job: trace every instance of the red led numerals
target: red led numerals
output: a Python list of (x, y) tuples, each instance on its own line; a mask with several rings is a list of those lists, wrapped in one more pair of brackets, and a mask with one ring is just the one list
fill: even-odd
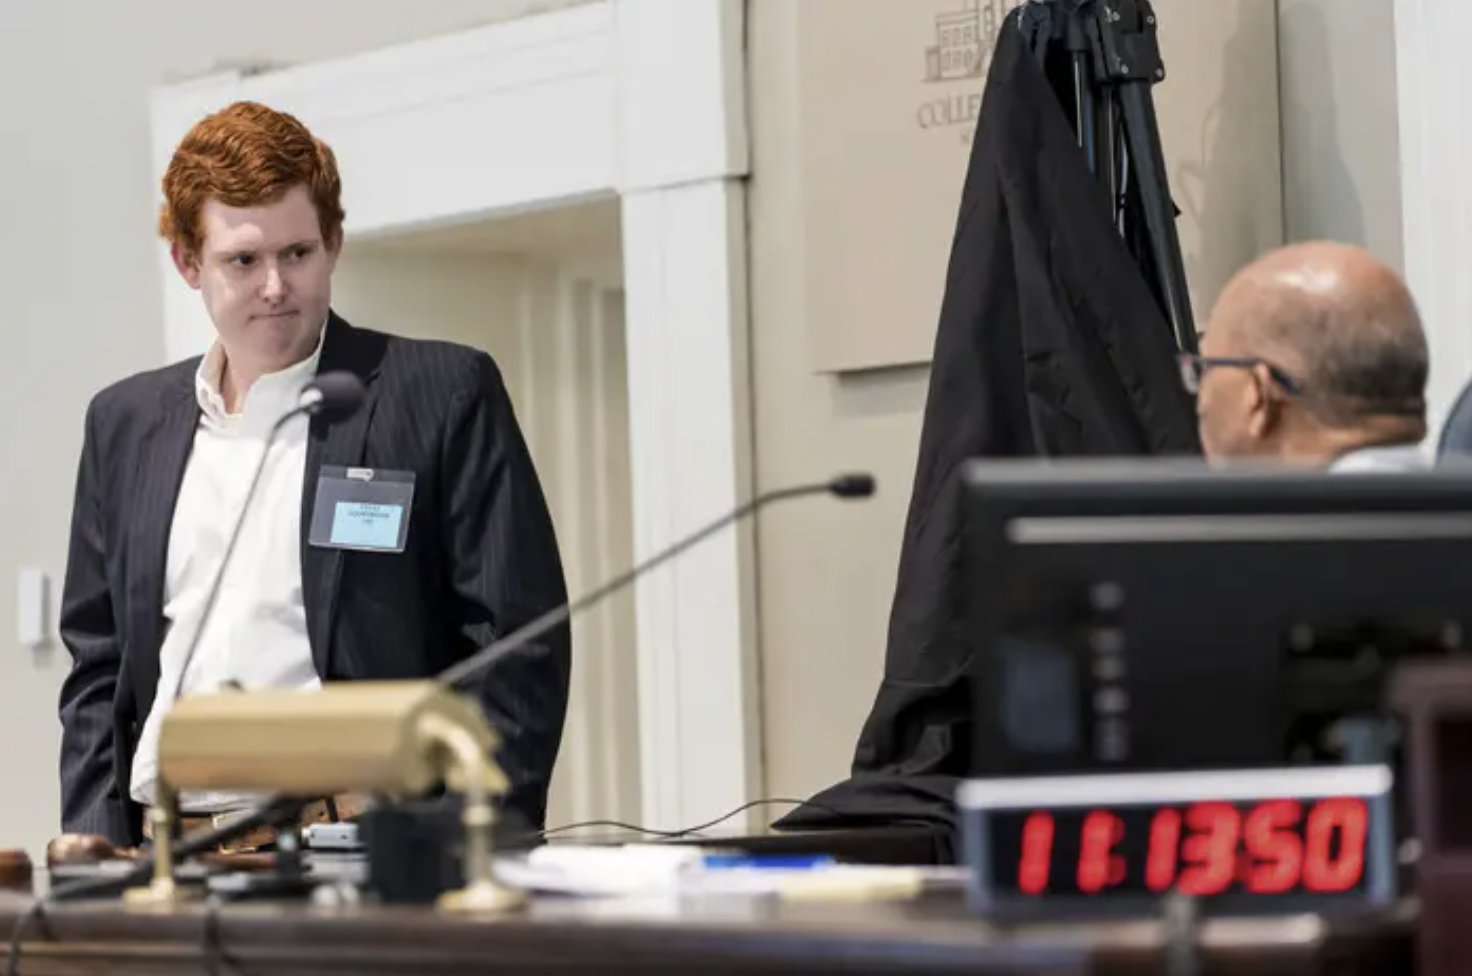
[(1150, 891), (1159, 893), (1171, 890), (1176, 880), (1182, 823), (1182, 815), (1177, 809), (1166, 808), (1157, 812), (1152, 821), (1145, 870), (1145, 884)]
[[(1119, 885), (1136, 870), (1141, 871), (1145, 888), (1156, 895), (1175, 889), (1187, 895), (1212, 897), (1235, 887), (1254, 895), (1281, 895), (1298, 889), (1311, 894), (1335, 894), (1353, 889), (1363, 880), (1369, 823), (1368, 804), (1355, 798), (1329, 798), (1307, 804), (1291, 799), (1268, 800), (1244, 809), (1227, 802), (1202, 802), (1183, 809), (1164, 807), (1151, 816), (1144, 863), (1132, 870), (1123, 853), (1126, 822), (1111, 810), (1093, 810), (1086, 815), (1079, 830), (1074, 882), (1080, 894), (1097, 894)], [(1020, 893), (1033, 896), (1045, 894), (1053, 880), (1057, 822), (1053, 814), (1039, 810), (1024, 821), (1016, 882)]]
[(1261, 894), (1279, 894), (1294, 889), (1303, 877), (1303, 851), (1299, 831), (1302, 809), (1300, 803), (1288, 799), (1259, 804), (1247, 817), (1244, 829), (1244, 842), (1251, 863), (1243, 883), (1250, 892)]
[(1336, 893), (1352, 889), (1363, 877), (1365, 851), (1369, 825), (1366, 805), (1360, 800), (1337, 798), (1321, 801), (1310, 813), (1304, 835), (1302, 881), (1305, 890), (1317, 893)]
[[(1202, 803), (1185, 811), (1185, 838), (1179, 846), (1183, 865), (1175, 884), (1184, 895), (1207, 896), (1223, 893), (1237, 881), (1248, 894), (1279, 895), (1299, 888), (1318, 895), (1352, 890), (1362, 879), (1369, 815), (1364, 801), (1334, 797), (1311, 805), (1305, 820), (1302, 803), (1291, 800), (1264, 801), (1244, 813), (1229, 803)], [(1181, 813), (1168, 809), (1155, 814), (1146, 869), (1146, 885), (1153, 892), (1169, 891), (1175, 872), (1175, 839), (1181, 834)]]
[(1095, 810), (1086, 817), (1082, 826), (1076, 882), (1079, 891), (1088, 894), (1098, 893), (1107, 887), (1117, 885), (1123, 880), (1126, 870), (1126, 861), (1114, 851), (1124, 838), (1124, 823), (1117, 815), (1103, 810)]
[(1206, 896), (1222, 893), (1230, 886), (1236, 876), (1237, 852), (1241, 836), (1242, 818), (1237, 808), (1229, 803), (1203, 803), (1188, 808), (1185, 817), (1187, 835), (1181, 846), (1181, 858), (1185, 865), (1180, 872), (1178, 888), (1183, 895)]
[(1038, 895), (1046, 891), (1050, 878), (1055, 827), (1053, 815), (1042, 812), (1036, 812), (1028, 816), (1023, 828), (1017, 881), (1019, 892), (1028, 895)]

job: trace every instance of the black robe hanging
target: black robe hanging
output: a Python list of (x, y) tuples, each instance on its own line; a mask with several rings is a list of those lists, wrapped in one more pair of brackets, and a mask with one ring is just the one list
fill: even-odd
[(1021, 9), (1009, 16), (999, 34), (972, 149), (951, 254), (889, 629), (883, 681), (856, 748), (851, 778), (818, 795), (776, 825), (787, 829), (922, 821), (944, 829), (954, 826), (954, 787), (968, 774), (971, 728), (970, 655), (963, 624), (967, 593), (959, 569), (958, 468), (975, 457), (1136, 456), (1199, 452), (1193, 405), (1180, 384), (1172, 333), (1141, 269), (1112, 223), (1108, 202), (1090, 171), (1071, 124), (1024, 32)]

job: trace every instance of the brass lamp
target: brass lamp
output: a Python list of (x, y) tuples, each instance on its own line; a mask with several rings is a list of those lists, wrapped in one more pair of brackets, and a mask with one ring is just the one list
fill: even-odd
[(436, 907), (451, 912), (500, 912), (521, 904), (522, 894), (498, 885), (492, 871), (493, 798), (506, 792), (507, 779), (491, 758), (498, 741), (475, 702), (434, 681), (340, 682), (311, 691), (226, 691), (188, 696), (177, 701), (161, 724), (156, 801), (150, 813), (155, 857), (152, 884), (126, 893), (130, 904), (173, 905), (181, 898), (174, 876), (172, 832), (179, 815), (179, 790), (258, 791), (305, 798), (354, 792), (400, 799), (422, 795), (442, 781), (463, 793), (464, 888), (440, 896)]

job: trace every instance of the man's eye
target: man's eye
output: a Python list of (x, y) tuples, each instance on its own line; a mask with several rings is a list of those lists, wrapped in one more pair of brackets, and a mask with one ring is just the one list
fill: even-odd
[(232, 259), (233, 264), (240, 267), (249, 267), (254, 263), (255, 259), (253, 255), (245, 254), (235, 255)]

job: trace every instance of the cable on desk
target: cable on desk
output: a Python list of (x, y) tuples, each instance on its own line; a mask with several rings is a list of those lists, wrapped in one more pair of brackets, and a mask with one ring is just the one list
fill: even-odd
[[(121, 875), (81, 879), (50, 890), (45, 897), (34, 900), (30, 908), (16, 921), (10, 941), (5, 976), (20, 976), (21, 948), (27, 928), (33, 920), (44, 920), (47, 905), (79, 897), (96, 896), (119, 892), (148, 879), (154, 869), (154, 859), (149, 856)], [(259, 827), (275, 827), (298, 817), (303, 806), (310, 800), (275, 798), (226, 825), (195, 832), (183, 838), (174, 848), (174, 856), (179, 863), (222, 845)]]
[(539, 834), (542, 839), (565, 832), (590, 827), (609, 827), (667, 839), (677, 839), (700, 833), (717, 826), (748, 810), (759, 806), (776, 805), (789, 805), (799, 808), (805, 807), (837, 816), (841, 815), (838, 811), (804, 800), (780, 798), (769, 798), (749, 802), (712, 821), (693, 827), (676, 830), (660, 830), (608, 820), (585, 821), (548, 829)]

